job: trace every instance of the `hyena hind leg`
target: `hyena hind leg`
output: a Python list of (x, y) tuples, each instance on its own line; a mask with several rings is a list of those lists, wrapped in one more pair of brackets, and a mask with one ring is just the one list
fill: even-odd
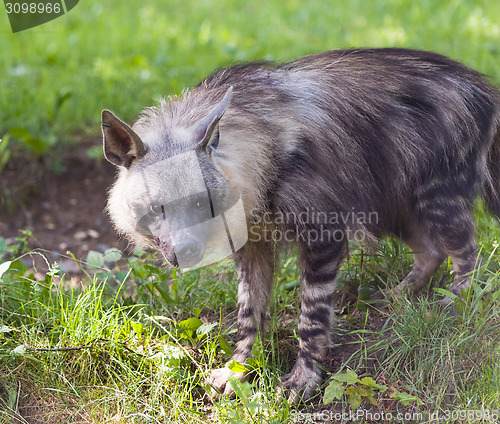
[[(432, 234), (435, 245), (440, 246), (440, 250), (444, 253), (446, 257), (450, 256), (453, 263), (455, 276), (451, 286), (450, 291), (461, 298), (461, 291), (468, 288), (471, 282), (471, 276), (478, 260), (478, 249), (475, 237), (474, 217), (470, 204), (472, 203), (464, 199), (451, 199), (441, 199), (440, 203), (440, 208), (428, 213), (428, 217), (439, 217), (434, 219), (428, 219), (428, 234)], [(441, 303), (446, 307), (451, 306), (450, 313), (456, 313), (453, 300), (446, 297)]]
[(332, 245), (310, 246), (301, 248), (300, 257), (302, 265), (301, 274), (301, 307), (298, 330), (299, 340), (299, 351), (296, 362), (291, 372), (282, 378), (280, 392), (287, 392), (289, 401), (296, 404), (301, 400), (307, 400), (313, 397), (323, 380), (322, 370), (330, 342), (331, 329), (334, 305), (333, 298), (335, 286), (335, 280), (340, 264), (346, 252), (346, 246), (342, 242)]
[[(469, 238), (464, 244), (461, 249), (454, 250), (449, 252), (452, 262), (455, 276), (450, 288), (451, 292), (460, 298), (462, 298), (462, 291), (470, 287), (471, 283), (471, 279), (474, 271), (481, 260), (478, 250), (477, 243), (472, 233)], [(444, 298), (441, 302), (442, 306), (449, 308), (452, 314), (458, 314), (454, 306), (454, 300), (449, 298)]]
[(396, 294), (402, 294), (406, 292), (413, 295), (417, 294), (425, 288), (429, 283), (431, 279), (447, 256), (442, 250), (438, 248), (435, 242), (423, 232), (418, 234), (416, 233), (409, 239), (405, 240), (406, 244), (410, 247), (414, 261), (414, 265), (411, 271), (395, 289)]
[(414, 262), (413, 268), (407, 276), (392, 290), (388, 289), (377, 292), (371, 296), (371, 300), (379, 300), (384, 299), (390, 301), (394, 298), (402, 296), (406, 294), (415, 295), (421, 291), (429, 284), (430, 280), (447, 256), (428, 235), (416, 226), (409, 237), (404, 238), (404, 242), (410, 247)]
[(470, 251), (466, 251), (461, 253), (453, 253), (450, 255), (452, 260), (455, 276), (454, 280), (450, 288), (451, 292), (460, 297), (461, 295), (461, 291), (467, 289), (471, 283), (471, 277), (477, 265), (481, 259), (477, 251), (477, 248), (471, 248)]

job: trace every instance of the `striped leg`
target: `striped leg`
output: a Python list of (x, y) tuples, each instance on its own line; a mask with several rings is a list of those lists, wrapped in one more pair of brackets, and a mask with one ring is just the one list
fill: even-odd
[(405, 243), (411, 248), (414, 260), (414, 266), (412, 270), (396, 288), (395, 294), (402, 294), (405, 290), (411, 294), (416, 294), (426, 287), (434, 274), (445, 259), (447, 255), (442, 250), (437, 241), (431, 238), (425, 228), (420, 228), (414, 219), (413, 224), (409, 228), (409, 232), (408, 236), (404, 238)]
[[(431, 185), (421, 196), (417, 204), (418, 211), (420, 219), (428, 234), (432, 236), (434, 244), (439, 246), (441, 251), (452, 259), (455, 273), (455, 278), (451, 286), (450, 291), (461, 297), (461, 290), (468, 288), (470, 284), (470, 277), (478, 259), (478, 251), (474, 231), (474, 219), (472, 211), (472, 201), (467, 199), (473, 197), (475, 186), (468, 181), (465, 174), (461, 178), (457, 177), (451, 181), (444, 181), (437, 185)], [(454, 304), (452, 299), (444, 299), (443, 304), (447, 306)], [(461, 182), (461, 186), (456, 186), (457, 182)]]
[[(268, 306), (272, 283), (274, 264), (274, 255), (272, 243), (253, 244), (247, 243), (245, 247), (239, 251), (235, 260), (237, 266), (239, 283), (238, 296), (238, 333), (236, 346), (231, 359), (243, 364), (251, 355), (252, 347), (259, 331), (262, 335), (264, 319)], [(228, 377), (235, 376), (243, 380), (244, 375), (233, 373), (227, 367), (213, 370), (210, 376), (210, 384), (221, 393), (229, 395), (233, 393), (228, 383)]]
[(282, 384), (289, 392), (289, 400), (294, 403), (311, 398), (322, 382), (322, 367), (330, 340), (331, 326), (333, 315), (333, 294), (335, 286), (335, 280), (339, 266), (346, 252), (346, 244), (342, 242), (331, 245), (316, 245), (303, 247), (301, 251), (302, 270), (301, 283), (302, 297), (298, 331), (299, 337), (299, 353), (295, 364), (290, 374), (283, 377)]
[[(455, 276), (449, 291), (460, 297), (461, 297), (461, 291), (467, 289), (471, 283), (471, 276), (476, 266), (476, 263), (480, 261), (477, 244), (475, 239), (473, 217), (471, 212), (466, 213), (462, 211), (459, 222), (447, 231), (442, 232), (442, 237), (446, 252), (451, 258), (453, 265)], [(446, 306), (452, 306), (452, 312), (456, 313), (453, 307), (453, 301), (450, 299), (444, 299), (442, 303)]]

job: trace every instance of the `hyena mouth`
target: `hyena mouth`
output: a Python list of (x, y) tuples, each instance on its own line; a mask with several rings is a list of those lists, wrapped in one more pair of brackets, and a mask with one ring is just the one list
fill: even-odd
[(203, 260), (205, 252), (204, 245), (197, 239), (193, 237), (185, 237), (173, 244), (159, 237), (153, 237), (152, 247), (160, 252), (166, 261), (173, 267), (188, 268), (196, 266)]
[(187, 237), (180, 240), (175, 244), (174, 249), (174, 253), (183, 268), (188, 268), (193, 267), (197, 265), (203, 260), (205, 252), (205, 247), (200, 241), (193, 237)]
[(153, 242), (154, 240), (154, 245), (155, 249), (159, 251), (167, 262), (174, 267), (179, 267), (178, 260), (173, 247), (168, 243), (158, 237), (154, 237)]

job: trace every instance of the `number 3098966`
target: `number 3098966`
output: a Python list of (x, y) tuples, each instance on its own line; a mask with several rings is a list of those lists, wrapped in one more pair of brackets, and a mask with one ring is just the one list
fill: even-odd
[(60, 3), (43, 3), (5, 3), (7, 14), (32, 14), (51, 13), (58, 14), (62, 12), (62, 8)]

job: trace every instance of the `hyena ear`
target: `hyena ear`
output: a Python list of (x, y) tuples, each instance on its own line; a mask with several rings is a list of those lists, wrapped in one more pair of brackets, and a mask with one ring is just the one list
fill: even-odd
[(127, 124), (123, 122), (115, 116), (108, 110), (103, 110), (102, 115), (102, 123), (103, 139), (104, 155), (107, 160), (114, 165), (129, 168), (134, 160), (143, 157), (146, 152), (142, 141), (138, 135)]
[(211, 112), (211, 113), (202, 120), (196, 127), (195, 132), (196, 136), (199, 141), (198, 146), (203, 149), (209, 149), (214, 150), (218, 147), (219, 137), (219, 122), (227, 109), (232, 96), (233, 87), (231, 86), (226, 92), (223, 98)]

